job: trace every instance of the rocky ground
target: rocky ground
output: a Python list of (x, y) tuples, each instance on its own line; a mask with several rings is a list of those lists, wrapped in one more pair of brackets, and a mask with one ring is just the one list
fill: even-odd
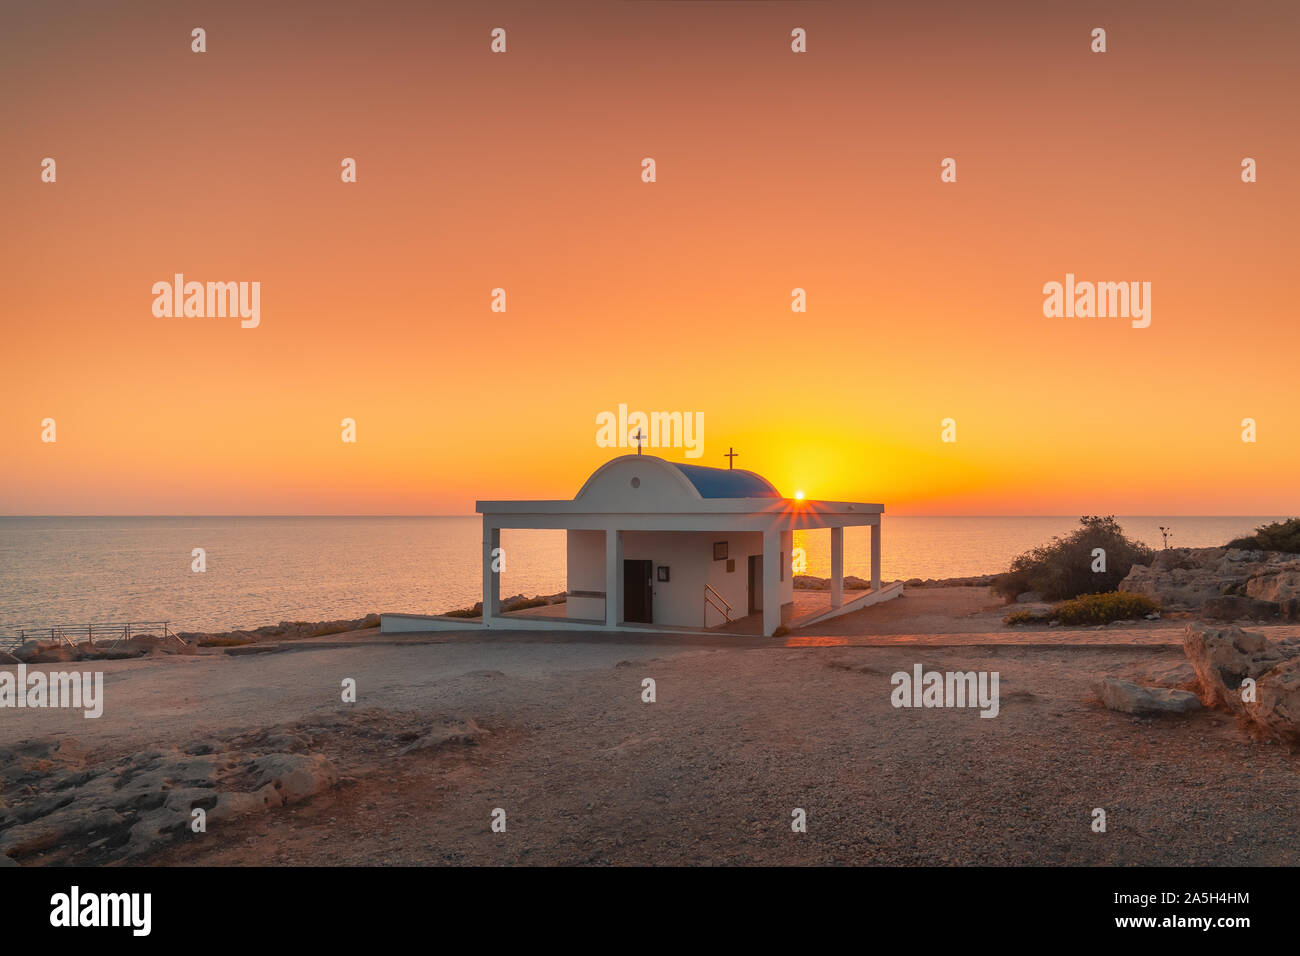
[[(1057, 645), (999, 645), (999, 634), (956, 633), (966, 646), (917, 646), (906, 633), (870, 635), (906, 626), (872, 610), (859, 611), (857, 645), (829, 635), (778, 643), (751, 638), (625, 639), (553, 634), (525, 639), (463, 634), (387, 643), (371, 630), (282, 644), (265, 655), (230, 654), (224, 649), (73, 666), (106, 672), (106, 708), (99, 721), (62, 711), (6, 711), (10, 742), (0, 754), (0, 855), (24, 865), (73, 862), (185, 864), (533, 864), (723, 863), (1295, 865), (1300, 862), (1300, 760), (1292, 745), (1242, 731), (1248, 716), (1210, 708), (1151, 716), (1107, 710), (1096, 689), (1103, 676), (1166, 692), (1201, 688), (1178, 631), (1145, 630), (1153, 644), (1099, 643), (1110, 631), (1053, 632)], [(917, 664), (928, 670), (997, 670), (1002, 706), (995, 720), (970, 709), (895, 709), (890, 674)], [(948, 588), (909, 595), (914, 619), (940, 618), (927, 601), (950, 613), (965, 591)], [(793, 809), (807, 811), (808, 833), (790, 831)], [(1107, 833), (1092, 832), (1092, 810), (1107, 810)], [(343, 679), (356, 680), (357, 703), (340, 699)], [(1246, 657), (1265, 663), (1271, 652), (1247, 641)], [(192, 832), (193, 809), (205, 810), (207, 832)], [(656, 680), (656, 702), (641, 701), (646, 677)], [(506, 811), (506, 833), (490, 829), (496, 808)], [(974, 622), (996, 601), (969, 601)]]
[(201, 816), (203, 825), (220, 827), (240, 817), (299, 802), (333, 786), (338, 778), (331, 760), (309, 749), (319, 741), (296, 727), (236, 736), (233, 740), (199, 739), (179, 747), (145, 750), (113, 758), (94, 757), (76, 737), (38, 739), (0, 749), (0, 778), (8, 799), (0, 811), (0, 855), (49, 863), (69, 862), (92, 863), (137, 858), (184, 834)]

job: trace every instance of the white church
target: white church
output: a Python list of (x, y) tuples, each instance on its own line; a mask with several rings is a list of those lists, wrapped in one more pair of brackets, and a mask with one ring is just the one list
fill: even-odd
[[(639, 453), (617, 457), (595, 470), (572, 500), (505, 500), (476, 502), (482, 521), (483, 614), (480, 620), (420, 615), (383, 614), (381, 628), (388, 633), (477, 628), (708, 631), (748, 618), (768, 637), (784, 626), (804, 626), (902, 595), (902, 584), (881, 586), (881, 504), (784, 499), (768, 480), (751, 471), (682, 464)], [(500, 611), (500, 575), (492, 569), (504, 529), (564, 529), (567, 534), (567, 590), (563, 616)], [(831, 584), (828, 608), (794, 621), (793, 531), (830, 528)], [(870, 527), (871, 588), (849, 602), (844, 601), (844, 527)]]

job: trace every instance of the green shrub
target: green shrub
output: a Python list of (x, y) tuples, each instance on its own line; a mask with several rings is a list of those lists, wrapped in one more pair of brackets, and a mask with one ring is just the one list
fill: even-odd
[(1050, 617), (1066, 625), (1105, 624), (1115, 621), (1139, 619), (1157, 610), (1159, 606), (1145, 595), (1120, 591), (1098, 594), (1088, 594), (1060, 603), (1053, 608)]
[(1066, 625), (1106, 624), (1114, 621), (1139, 619), (1159, 609), (1157, 604), (1144, 595), (1129, 592), (1115, 591), (1106, 593), (1084, 595), (1056, 604), (1048, 612), (1036, 612), (1025, 610), (1014, 611), (1003, 620), (1007, 625), (1046, 624), (1054, 620)]
[[(996, 577), (992, 586), (995, 592), (1008, 599), (1026, 591), (1038, 591), (1045, 600), (1057, 601), (1085, 594), (1114, 591), (1135, 564), (1149, 564), (1155, 553), (1144, 544), (1127, 538), (1113, 516), (1085, 516), (1080, 519), (1081, 527), (1064, 537), (1054, 537), (1051, 542), (1015, 557), (1009, 571)], [(1093, 572), (1093, 551), (1096, 547), (1104, 549), (1106, 556), (1106, 571)]]
[(1265, 550), (1292, 553), (1300, 553), (1300, 518), (1293, 518), (1285, 521), (1275, 522), (1258, 527), (1254, 535), (1235, 539), (1229, 542), (1225, 547), (1253, 550)]

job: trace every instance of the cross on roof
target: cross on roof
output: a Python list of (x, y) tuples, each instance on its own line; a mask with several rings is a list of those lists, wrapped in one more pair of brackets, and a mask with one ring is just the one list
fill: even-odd
[(642, 430), (639, 426), (636, 435), (630, 436), (637, 440), (637, 454), (641, 455), (641, 440), (645, 437), (642, 432)]
[(738, 456), (738, 453), (735, 453), (733, 448), (729, 445), (729, 451), (723, 456), (729, 458), (729, 469), (734, 469), (734, 458)]

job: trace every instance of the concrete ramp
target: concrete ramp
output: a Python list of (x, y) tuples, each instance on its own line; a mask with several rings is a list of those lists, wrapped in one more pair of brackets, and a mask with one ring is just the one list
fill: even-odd
[(818, 612), (793, 621), (789, 626), (793, 629), (804, 627), (819, 623), (857, 611), (869, 606), (903, 596), (904, 587), (902, 582), (893, 582), (876, 591), (869, 591), (837, 608), (833, 608)]

